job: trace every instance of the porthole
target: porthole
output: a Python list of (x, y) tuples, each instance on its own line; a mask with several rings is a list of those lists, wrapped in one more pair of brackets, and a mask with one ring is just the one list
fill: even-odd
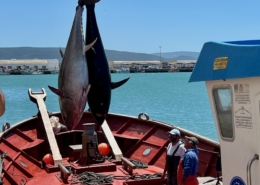
[(151, 152), (151, 148), (148, 148), (144, 150), (143, 155), (144, 156), (148, 156)]

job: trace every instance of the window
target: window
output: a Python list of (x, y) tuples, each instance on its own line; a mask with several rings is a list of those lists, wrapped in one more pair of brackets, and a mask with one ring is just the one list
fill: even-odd
[(218, 120), (219, 127), (221, 136), (224, 138), (222, 139), (233, 139), (234, 135), (233, 126), (232, 107), (232, 91), (230, 86), (228, 85), (224, 85), (226, 86), (222, 86), (214, 87), (213, 92), (213, 96), (216, 108), (216, 112)]

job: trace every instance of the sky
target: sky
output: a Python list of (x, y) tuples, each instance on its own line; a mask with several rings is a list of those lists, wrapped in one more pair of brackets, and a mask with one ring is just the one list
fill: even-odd
[[(199, 52), (205, 42), (212, 41), (224, 41), (247, 40), (260, 39), (260, 13), (259, 9), (260, 5), (260, 1), (254, 0), (247, 1), (243, 0), (220, 0), (216, 1), (206, 0), (120, 0), (100, 0), (95, 7), (95, 11), (99, 29), (105, 49), (110, 50), (124, 51), (140, 53), (160, 53), (158, 52), (190, 51)], [(0, 0), (0, 47), (66, 47), (67, 42), (74, 17), (78, 0), (45, 0), (41, 1), (35, 0)], [(86, 21), (86, 9), (84, 9), (83, 15), (85, 24)]]

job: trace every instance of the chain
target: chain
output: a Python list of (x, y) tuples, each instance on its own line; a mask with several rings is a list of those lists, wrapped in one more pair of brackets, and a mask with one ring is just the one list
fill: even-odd
[(145, 163), (137, 160), (127, 159), (137, 167), (135, 168), (147, 168), (148, 166), (149, 165)]
[(157, 179), (162, 177), (162, 174), (160, 173), (157, 173), (153, 174), (149, 174), (137, 175), (133, 175), (125, 180), (128, 181), (129, 179), (134, 180), (144, 180), (153, 179)]
[(74, 174), (72, 178), (72, 184), (76, 184), (79, 183), (89, 185), (97, 185), (102, 184), (109, 183), (113, 182), (113, 177), (110, 175), (99, 174), (92, 172), (84, 172), (80, 174)]

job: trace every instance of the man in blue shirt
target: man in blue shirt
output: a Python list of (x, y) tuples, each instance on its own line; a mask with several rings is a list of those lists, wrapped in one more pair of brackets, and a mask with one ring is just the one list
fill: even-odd
[(182, 158), (179, 168), (178, 175), (178, 185), (198, 185), (199, 183), (197, 179), (196, 174), (198, 166), (199, 161), (198, 158), (198, 151), (197, 146), (199, 143), (197, 138), (193, 137), (187, 137), (186, 135), (185, 140), (185, 147), (187, 150)]

